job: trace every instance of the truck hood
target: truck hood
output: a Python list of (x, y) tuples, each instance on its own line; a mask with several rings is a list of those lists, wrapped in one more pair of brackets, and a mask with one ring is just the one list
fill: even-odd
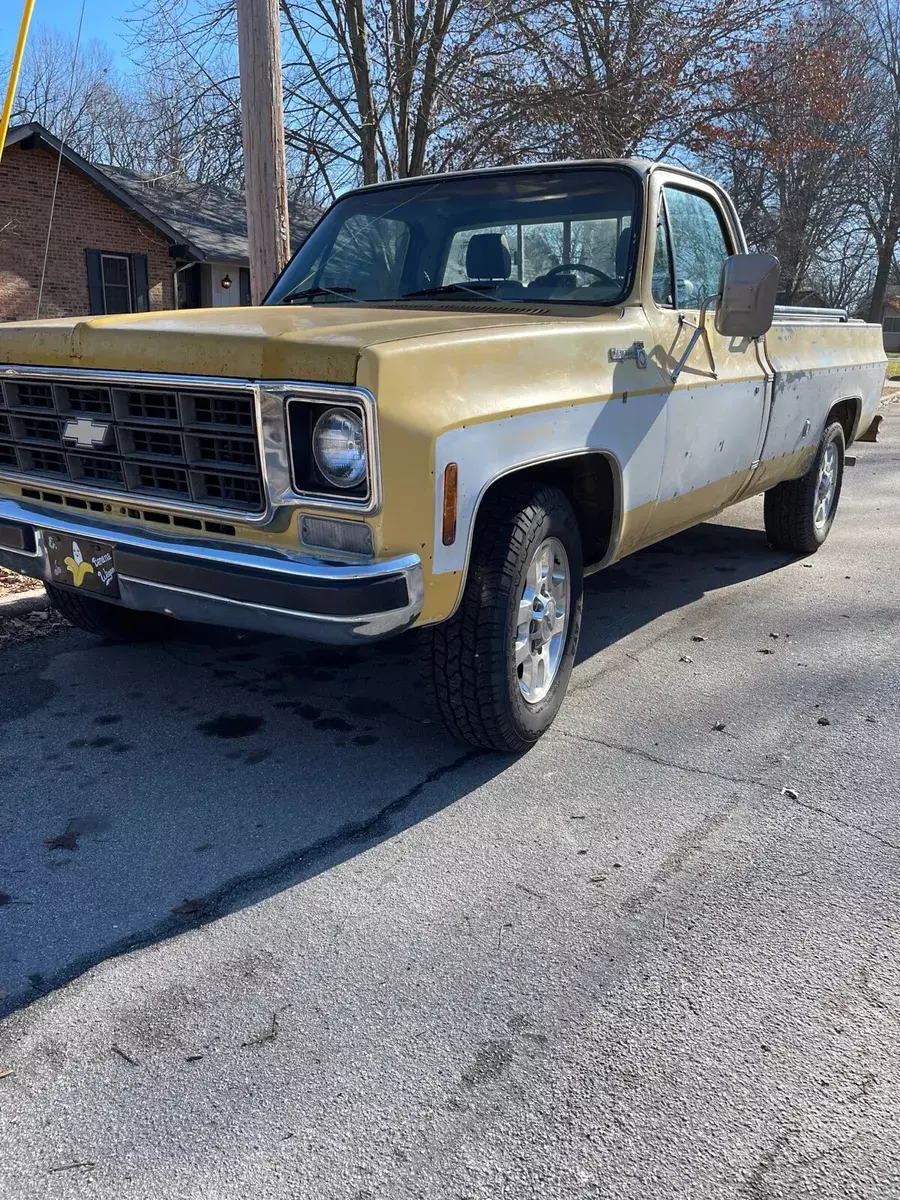
[(0, 325), (0, 363), (26, 365), (266, 379), (291, 379), (341, 383), (355, 382), (358, 357), (363, 349), (377, 343), (477, 329), (544, 323), (554, 318), (538, 315), (323, 304), (319, 306), (214, 308), (83, 318), (55, 319)]

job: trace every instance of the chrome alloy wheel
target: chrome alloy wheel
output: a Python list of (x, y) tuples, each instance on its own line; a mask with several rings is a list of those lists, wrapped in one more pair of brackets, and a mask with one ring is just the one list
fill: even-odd
[(823, 455), (816, 491), (813, 520), (816, 528), (820, 530), (826, 525), (834, 505), (837, 487), (839, 457), (837, 444), (832, 440), (827, 446)]
[(526, 702), (534, 704), (545, 698), (557, 674), (563, 655), (568, 627), (570, 607), (570, 570), (566, 550), (559, 539), (550, 537), (538, 545), (527, 567), (524, 586), (518, 607), (514, 649), (516, 670), (521, 691)]

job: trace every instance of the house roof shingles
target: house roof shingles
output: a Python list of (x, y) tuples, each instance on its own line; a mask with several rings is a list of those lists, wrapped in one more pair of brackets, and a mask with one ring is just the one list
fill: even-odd
[[(249, 258), (245, 196), (213, 184), (202, 184), (169, 175), (162, 176), (149, 172), (137, 172), (114, 166), (95, 164), (97, 169), (155, 213), (182, 235), (184, 243), (201, 251), (205, 260), (246, 264)], [(295, 200), (289, 204), (292, 247), (296, 248), (318, 218), (319, 212), (310, 204)]]

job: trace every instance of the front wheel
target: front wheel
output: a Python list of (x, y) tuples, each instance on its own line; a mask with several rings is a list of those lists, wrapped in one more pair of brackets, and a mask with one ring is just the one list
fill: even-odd
[(173, 622), (164, 616), (153, 613), (140, 612), (100, 599), (51, 584), (44, 584), (52, 606), (73, 625), (94, 635), (121, 642), (135, 642), (156, 640), (171, 636)]
[(832, 526), (841, 494), (845, 453), (845, 434), (841, 424), (835, 420), (825, 427), (814, 462), (803, 477), (776, 485), (764, 494), (764, 523), (769, 542), (773, 549), (802, 554), (814, 553), (824, 543)]
[(502, 489), (486, 500), (479, 515), (466, 586), (459, 608), (451, 619), (429, 631), (427, 672), (436, 708), (450, 734), (474, 745), (508, 753), (527, 751), (550, 726), (565, 696), (576, 653), (582, 614), (583, 570), (581, 539), (577, 519), (565, 494), (556, 488), (521, 485)]

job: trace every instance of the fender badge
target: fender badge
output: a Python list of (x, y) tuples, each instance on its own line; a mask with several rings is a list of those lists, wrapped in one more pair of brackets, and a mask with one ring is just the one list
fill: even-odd
[(629, 360), (634, 360), (638, 368), (646, 368), (647, 364), (647, 355), (643, 341), (635, 341), (630, 348), (623, 350), (614, 348), (610, 348), (608, 352), (608, 358), (611, 363), (622, 362)]

